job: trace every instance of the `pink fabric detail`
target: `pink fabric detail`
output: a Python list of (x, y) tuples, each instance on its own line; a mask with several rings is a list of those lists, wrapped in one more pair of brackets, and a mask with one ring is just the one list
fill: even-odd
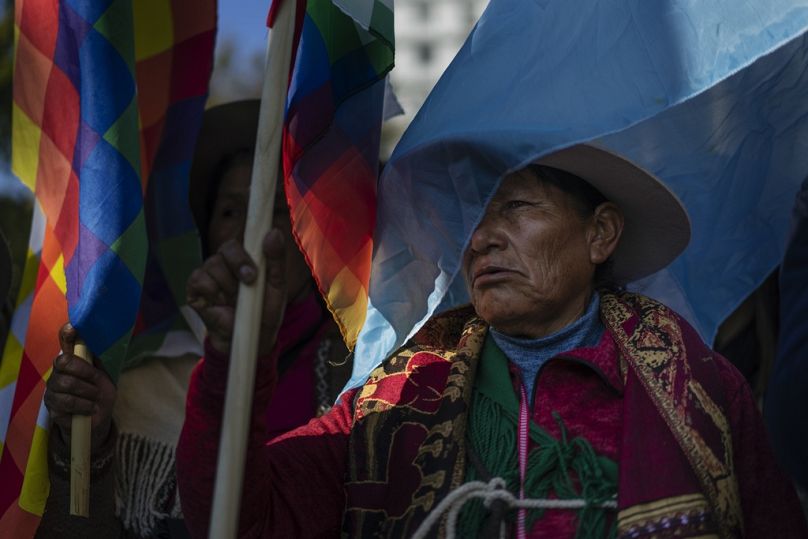
[[(529, 423), (528, 400), (524, 384), (520, 382), (520, 401), (519, 414), (518, 437), (518, 454), (520, 477), (520, 492), (519, 496), (520, 500), (525, 499), (525, 485), (528, 454), (528, 431)], [(517, 529), (517, 539), (526, 539), (526, 509), (520, 508), (518, 512)]]
[(316, 415), (314, 365), (317, 352), (323, 334), (330, 322), (330, 316), (324, 311), (314, 292), (303, 299), (287, 306), (276, 346), (277, 355), (281, 358), (288, 352), (297, 348), (296, 357), (280, 377), (266, 411), (266, 426), (269, 440), (306, 423)]
[[(582, 436), (588, 440), (597, 454), (619, 462), (622, 427), (622, 394), (624, 386), (617, 361), (617, 347), (611, 334), (605, 333), (596, 347), (576, 349), (550, 359), (540, 370), (536, 379), (530, 420), (543, 428), (556, 438), (561, 438), (561, 432), (552, 412), (557, 412), (563, 420), (569, 437)], [(544, 537), (574, 537), (577, 524), (575, 511), (555, 509), (550, 509), (526, 531), (527, 538), (536, 539)], [(519, 368), (509, 362), (509, 369), (515, 394), (520, 395), (523, 390)], [(537, 445), (528, 438), (527, 451), (531, 450)], [(599, 410), (594, 415), (591, 410)]]
[(312, 357), (299, 357), (287, 370), (281, 378), (267, 408), (267, 433), (270, 439), (304, 424), (314, 417), (314, 366)]

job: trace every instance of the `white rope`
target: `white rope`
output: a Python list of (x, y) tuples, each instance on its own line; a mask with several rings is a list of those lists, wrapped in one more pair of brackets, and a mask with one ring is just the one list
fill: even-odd
[[(501, 500), (511, 509), (517, 508), (534, 509), (581, 509), (587, 506), (587, 502), (582, 499), (520, 499), (507, 490), (505, 480), (496, 476), (487, 483), (480, 481), (471, 481), (460, 486), (451, 492), (431, 511), (413, 534), (412, 539), (424, 539), (429, 532), (440, 519), (448, 509), (448, 515), (446, 527), (446, 539), (454, 539), (456, 535), (457, 519), (462, 508), (467, 501), (474, 499), (482, 499), (485, 507), (489, 508), (494, 500)], [(617, 508), (616, 500), (611, 500), (594, 505), (603, 508)], [(500, 532), (503, 538), (505, 529), (502, 525)]]

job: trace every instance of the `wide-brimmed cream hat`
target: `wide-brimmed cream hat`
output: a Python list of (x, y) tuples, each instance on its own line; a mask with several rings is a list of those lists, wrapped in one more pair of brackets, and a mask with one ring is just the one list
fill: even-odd
[(685, 249), (690, 239), (691, 231), (689, 216), (679, 198), (653, 175), (621, 156), (589, 144), (578, 144), (538, 159), (535, 164), (556, 168), (575, 175), (593, 186), (608, 200), (618, 205), (624, 216), (624, 229), (616, 251), (612, 255), (612, 277), (619, 283), (627, 283), (652, 274), (666, 267)]

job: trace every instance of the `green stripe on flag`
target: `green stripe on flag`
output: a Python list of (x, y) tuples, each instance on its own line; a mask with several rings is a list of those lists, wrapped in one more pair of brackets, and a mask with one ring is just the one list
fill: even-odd
[(358, 49), (363, 48), (363, 44), (359, 38), (354, 21), (340, 10), (329, 0), (313, 0), (308, 3), (307, 13), (318, 29), (324, 40), (328, 51), (330, 65), (334, 64), (340, 59)]
[(378, 75), (381, 76), (385, 74), (392, 69), (394, 57), (393, 53), (382, 41), (375, 41), (366, 47), (365, 51), (371, 64)]
[(148, 240), (146, 234), (146, 225), (144, 211), (142, 208), (126, 229), (113, 243), (110, 248), (125, 264), (127, 268), (132, 274), (133, 278), (142, 284), (148, 250)]
[(374, 8), (374, 0), (334, 0), (333, 3), (346, 15), (351, 18), (359, 24), (367, 31), (371, 25), (372, 15)]
[(116, 50), (126, 63), (133, 78), (135, 73), (134, 65), (135, 61), (134, 34), (132, 19), (132, 0), (115, 0), (93, 26)]
[[(375, 33), (367, 31), (352, 18), (347, 15), (329, 0), (313, 0), (308, 3), (307, 14), (315, 25), (325, 41), (329, 56), (329, 60), (332, 65), (336, 63), (342, 58), (361, 49), (368, 55), (369, 61), (376, 73), (380, 75), (385, 73), (391, 69), (393, 64), (393, 51), (389, 43), (381, 40)], [(392, 13), (388, 12), (390, 25), (392, 26)], [(386, 8), (382, 6), (382, 13)]]
[(381, 2), (376, 2), (374, 6), (373, 13), (369, 30), (380, 37), (384, 41), (391, 51), (394, 50), (394, 18), (392, 9)]
[(103, 138), (122, 155), (126, 158), (127, 162), (131, 165), (138, 177), (141, 177), (140, 133), (139, 132), (139, 110), (137, 102), (137, 96), (135, 95), (128, 106), (117, 119), (113, 125), (108, 129)]
[(393, 50), (394, 36), (393, 11), (393, 0), (334, 0), (334, 5), (368, 32), (387, 43), (389, 47)]

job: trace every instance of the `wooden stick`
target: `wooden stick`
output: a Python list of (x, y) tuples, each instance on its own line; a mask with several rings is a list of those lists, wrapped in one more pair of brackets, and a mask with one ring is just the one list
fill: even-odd
[[(89, 518), (89, 504), (91, 469), (91, 416), (83, 415), (73, 415), (71, 429), (70, 490), (70, 515), (79, 516)], [(82, 340), (77, 340), (74, 346), (74, 355), (92, 364), (92, 357), (91, 353)]]
[(237, 303), (218, 460), (209, 537), (217, 539), (236, 537), (249, 428), (251, 418), (258, 339), (264, 297), (266, 264), (261, 249), (262, 240), (271, 227), (280, 156), (282, 130), (293, 41), (296, 1), (284, 0), (281, 4), (273, 27), (269, 32), (264, 79), (244, 241), (245, 250), (258, 265), (257, 277), (254, 285), (240, 284)]

